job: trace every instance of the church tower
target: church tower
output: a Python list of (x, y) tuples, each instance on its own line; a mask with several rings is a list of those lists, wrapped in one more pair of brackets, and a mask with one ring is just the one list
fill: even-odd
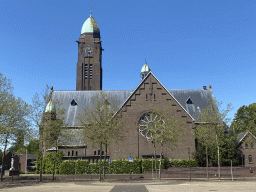
[(92, 16), (92, 11), (90, 16), (84, 23), (82, 27), (81, 34), (79, 41), (75, 41), (78, 43), (78, 55), (77, 70), (76, 89), (77, 91), (90, 90), (102, 90), (102, 51), (100, 33), (99, 27), (96, 21)]

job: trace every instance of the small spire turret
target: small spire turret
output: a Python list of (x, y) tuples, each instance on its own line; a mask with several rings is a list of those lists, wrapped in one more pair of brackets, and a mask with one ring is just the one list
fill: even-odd
[(152, 70), (150, 68), (147, 64), (146, 60), (145, 58), (145, 63), (142, 68), (141, 71), (141, 75), (140, 73), (141, 79), (142, 80), (143, 80), (147, 74)]

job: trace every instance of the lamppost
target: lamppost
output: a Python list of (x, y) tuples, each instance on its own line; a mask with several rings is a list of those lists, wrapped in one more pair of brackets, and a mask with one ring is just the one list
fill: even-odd
[(189, 160), (189, 166), (190, 178), (190, 182), (191, 180), (191, 173), (190, 160), (190, 148), (188, 148)]
[(244, 170), (243, 170), (244, 158), (243, 160), (244, 155), (242, 154), (241, 153), (242, 162), (242, 166), (243, 178), (244, 180)]
[(132, 179), (131, 174), (131, 167), (133, 160), (132, 155), (131, 157), (131, 152), (130, 155), (129, 159), (130, 167), (130, 179)]
[(231, 168), (231, 174), (232, 180), (233, 182), (233, 178), (232, 167), (232, 153), (231, 149), (228, 149), (229, 154), (230, 152), (230, 156)]
[(232, 158), (230, 158), (231, 162), (231, 172), (232, 180), (233, 182), (233, 178), (232, 167)]
[(153, 176), (153, 155), (152, 158), (152, 181), (154, 177)]
[(26, 156), (25, 169), (25, 174), (27, 174), (27, 146), (26, 148)]

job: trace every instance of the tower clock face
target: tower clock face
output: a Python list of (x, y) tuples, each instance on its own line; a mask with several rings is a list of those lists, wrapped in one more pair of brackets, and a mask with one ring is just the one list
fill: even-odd
[(92, 53), (92, 49), (91, 48), (87, 48), (86, 50), (86, 54), (89, 55), (93, 54)]

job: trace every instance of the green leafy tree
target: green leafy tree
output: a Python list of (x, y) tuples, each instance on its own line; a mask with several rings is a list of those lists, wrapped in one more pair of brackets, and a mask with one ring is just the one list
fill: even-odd
[(231, 124), (231, 129), (233, 129), (236, 133), (237, 134), (249, 131), (253, 134), (256, 135), (256, 103), (253, 103), (248, 106), (243, 105), (243, 106), (239, 108)]
[[(31, 110), (31, 114), (30, 117), (35, 127), (37, 127), (39, 131), (40, 136), (40, 141), (39, 145), (41, 146), (41, 156), (43, 156), (42, 151), (43, 144), (44, 140), (44, 138), (42, 138), (43, 134), (40, 134), (40, 132), (44, 130), (44, 125), (42, 122), (43, 117), (45, 108), (46, 105), (49, 97), (49, 93), (50, 89), (48, 85), (46, 85), (46, 87), (40, 94), (36, 93), (35, 94), (32, 99), (32, 104), (30, 110)], [(42, 182), (42, 170), (43, 158), (40, 158), (40, 178), (40, 182)]]
[(146, 131), (148, 136), (153, 143), (154, 147), (154, 152), (155, 160), (156, 162), (156, 144), (159, 144), (161, 148), (160, 151), (159, 175), (159, 180), (161, 174), (160, 170), (162, 159), (163, 153), (163, 149), (165, 146), (169, 146), (172, 144), (175, 146), (178, 141), (183, 141), (182, 137), (187, 129), (185, 125), (185, 122), (179, 119), (176, 115), (172, 109), (171, 105), (167, 108), (161, 109), (155, 109), (147, 115), (144, 117), (148, 120), (146, 122), (145, 119), (140, 119), (139, 123), (142, 127), (144, 123), (146, 128), (144, 131)]
[[(53, 111), (52, 111), (55, 117), (49, 121), (47, 126), (45, 127), (44, 127), (42, 135), (46, 135), (44, 136), (43, 137), (45, 142), (50, 146), (54, 146), (55, 148), (55, 156), (53, 159), (53, 169), (52, 173), (53, 175), (52, 179), (54, 182), (55, 166), (57, 159), (57, 150), (59, 145), (64, 145), (69, 142), (72, 142), (73, 138), (75, 139), (74, 135), (72, 133), (68, 128), (67, 130), (67, 126), (64, 122), (65, 118), (65, 109), (61, 108), (61, 106), (62, 104), (57, 101), (53, 101), (53, 105), (54, 105)], [(43, 116), (46, 117), (48, 116)]]
[[(66, 110), (62, 108), (62, 104), (57, 100), (52, 100), (51, 97), (53, 91), (52, 87), (49, 95), (48, 93), (49, 88), (47, 85), (46, 88), (41, 94), (42, 96), (40, 99), (39, 94), (36, 93), (33, 99), (33, 113), (32, 118), (34, 122), (39, 129), (40, 135), (40, 140), (41, 150), (44, 151), (44, 155), (41, 156), (45, 156), (47, 147), (55, 147), (55, 159), (53, 165), (53, 169), (52, 173), (53, 175), (52, 180), (54, 180), (55, 170), (55, 163), (57, 159), (57, 154), (58, 146), (66, 144), (68, 142), (72, 141), (73, 135), (67, 128), (67, 125), (64, 123)], [(41, 157), (40, 162), (41, 160), (40, 169), (42, 170), (42, 164), (43, 159)], [(40, 170), (40, 181), (42, 178), (42, 172)]]
[(218, 169), (218, 175), (220, 180), (220, 146), (224, 145), (224, 132), (228, 129), (227, 125), (230, 120), (227, 116), (228, 112), (232, 109), (230, 104), (227, 105), (227, 109), (223, 110), (220, 110), (221, 104), (216, 101), (210, 101), (209, 99), (208, 105), (199, 115), (197, 121), (198, 119), (199, 124), (196, 128), (195, 135), (198, 140), (198, 142), (200, 142), (204, 145), (206, 149), (207, 171), (207, 179), (208, 177), (208, 156), (207, 152), (208, 148), (217, 147)]
[[(33, 131), (29, 126), (28, 116), (30, 111), (29, 110), (29, 105), (22, 100), (21, 98), (17, 98), (13, 95), (12, 90), (13, 92), (13, 88), (11, 85), (11, 80), (6, 78), (1, 73), (0, 76), (0, 138), (1, 146), (3, 146), (2, 162), (6, 162), (4, 161), (6, 149), (8, 144), (10, 144), (20, 136), (16, 134), (22, 131), (22, 138), (23, 136), (26, 141), (29, 141), (33, 135)], [(4, 171), (4, 166), (2, 166), (2, 169), (1, 180), (2, 182)]]
[[(93, 145), (99, 146), (100, 150), (100, 160), (99, 171), (100, 175), (99, 180), (101, 181), (101, 174), (102, 166), (101, 164), (103, 146), (104, 147), (105, 145), (104, 171), (105, 169), (105, 165), (107, 153), (107, 148), (112, 141), (117, 141), (122, 138), (122, 134), (123, 126), (122, 122), (118, 115), (115, 114), (118, 108), (118, 103), (116, 99), (102, 92), (91, 98), (92, 106), (85, 107), (84, 111), (78, 118), (83, 128), (85, 135), (85, 142), (89, 142)], [(104, 173), (105, 175), (105, 170)]]

